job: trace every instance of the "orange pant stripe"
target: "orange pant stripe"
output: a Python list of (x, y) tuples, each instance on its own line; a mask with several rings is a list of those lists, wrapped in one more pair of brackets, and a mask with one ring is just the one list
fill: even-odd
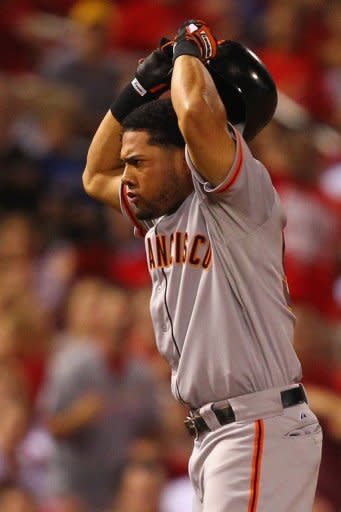
[(251, 475), (250, 496), (248, 508), (248, 512), (256, 512), (258, 503), (259, 491), (259, 486), (261, 474), (261, 468), (263, 451), (264, 439), (264, 420), (257, 420), (255, 423), (255, 434), (253, 454), (252, 468)]

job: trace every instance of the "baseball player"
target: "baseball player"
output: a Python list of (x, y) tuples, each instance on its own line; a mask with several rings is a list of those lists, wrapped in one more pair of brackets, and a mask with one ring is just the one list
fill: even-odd
[[(294, 316), (290, 308), (283, 266), (283, 234), (285, 215), (266, 169), (252, 155), (246, 143), (271, 119), (276, 103), (276, 94), (269, 75), (255, 55), (237, 43), (229, 41), (218, 44), (209, 27), (202, 21), (190, 20), (181, 26), (174, 41), (163, 44), (138, 65), (135, 78), (124, 89), (102, 121), (91, 143), (83, 179), (86, 191), (92, 196), (122, 211), (134, 224), (136, 234), (145, 238), (146, 255), (152, 282), (151, 311), (158, 349), (170, 364), (172, 371), (172, 390), (175, 398), (188, 406), (191, 412), (185, 423), (194, 438), (194, 448), (189, 464), (189, 473), (195, 492), (194, 512), (307, 512), (312, 510), (321, 454), (322, 435), (320, 425), (308, 405), (304, 387), (300, 384), (301, 366), (292, 347)], [(170, 86), (171, 99), (156, 99)]]

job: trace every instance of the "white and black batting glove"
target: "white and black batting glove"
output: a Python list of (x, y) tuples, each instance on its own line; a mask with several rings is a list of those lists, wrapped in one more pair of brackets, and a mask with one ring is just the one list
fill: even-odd
[(216, 39), (208, 25), (203, 20), (187, 20), (180, 27), (175, 38), (173, 48), (173, 62), (181, 55), (191, 55), (198, 58), (202, 61), (205, 62), (215, 57), (217, 53), (217, 46), (218, 44)]
[(110, 109), (114, 117), (120, 122), (133, 110), (139, 106), (152, 100), (156, 99), (164, 92), (170, 88), (171, 77), (173, 64), (172, 62), (173, 54), (173, 42), (166, 38), (162, 38), (159, 47), (156, 49), (144, 59), (140, 59), (133, 79), (122, 91), (111, 106)]

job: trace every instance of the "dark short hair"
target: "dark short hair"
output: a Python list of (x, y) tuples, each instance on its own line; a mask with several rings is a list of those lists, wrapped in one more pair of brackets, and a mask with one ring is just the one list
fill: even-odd
[(143, 105), (134, 110), (125, 117), (122, 124), (123, 132), (130, 131), (145, 131), (149, 133), (149, 144), (160, 146), (174, 146), (180, 148), (185, 148), (185, 142), (178, 125), (178, 120), (170, 99), (162, 99), (154, 100)]

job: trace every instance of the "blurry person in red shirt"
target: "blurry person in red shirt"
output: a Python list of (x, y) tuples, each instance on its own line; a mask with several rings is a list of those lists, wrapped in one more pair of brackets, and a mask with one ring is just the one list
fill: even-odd
[(279, 89), (298, 103), (305, 107), (317, 118), (325, 121), (329, 120), (333, 110), (333, 104), (330, 100), (327, 90), (322, 68), (318, 64), (313, 55), (307, 53), (304, 44), (304, 38), (305, 18), (299, 2), (283, 2), (279, 0), (275, 0), (269, 4), (264, 19), (264, 45), (256, 51), (269, 69)]

